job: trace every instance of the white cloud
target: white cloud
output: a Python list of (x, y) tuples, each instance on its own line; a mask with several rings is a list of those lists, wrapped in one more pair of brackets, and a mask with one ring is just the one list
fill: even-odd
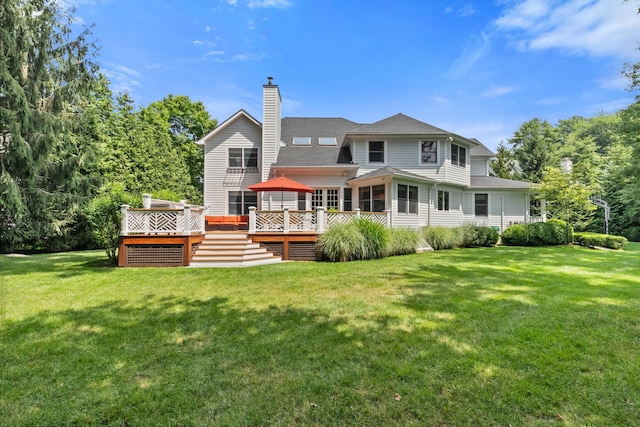
[(286, 115), (293, 114), (297, 111), (302, 107), (302, 102), (286, 98), (285, 97), (282, 101), (282, 109), (283, 115)]
[(247, 4), (249, 8), (286, 8), (292, 5), (292, 2), (288, 0), (249, 0), (248, 4)]
[(490, 47), (490, 36), (483, 32), (481, 35), (482, 39), (479, 45), (471, 49), (465, 49), (463, 53), (455, 62), (448, 72), (449, 75), (455, 77), (460, 77), (465, 74), (475, 63), (489, 51)]
[(509, 86), (502, 86), (492, 85), (491, 87), (484, 92), (483, 93), (484, 96), (493, 98), (496, 97), (503, 96), (518, 90), (518, 88), (517, 87)]
[(550, 106), (554, 105), (558, 105), (563, 103), (568, 99), (561, 97), (549, 97), (551, 98), (547, 98), (539, 99), (532, 104), (537, 105)]
[(137, 87), (141, 85), (138, 79), (141, 75), (138, 71), (127, 67), (111, 63), (107, 63), (102, 69), (102, 71), (111, 82), (111, 87), (114, 93), (128, 92), (131, 93), (134, 87)]
[(495, 22), (496, 28), (508, 32), (515, 32), (515, 44), (525, 49), (537, 50), (560, 49), (575, 54), (584, 54), (592, 56), (611, 56), (621, 58), (638, 57), (640, 54), (637, 50), (640, 34), (638, 30), (639, 25), (636, 6), (633, 2), (620, 2), (608, 0), (571, 0), (566, 2), (533, 0), (526, 0), (507, 10)]
[(630, 81), (624, 76), (620, 73), (612, 76), (605, 77), (598, 80), (598, 84), (604, 89), (617, 90), (624, 90), (628, 89)]

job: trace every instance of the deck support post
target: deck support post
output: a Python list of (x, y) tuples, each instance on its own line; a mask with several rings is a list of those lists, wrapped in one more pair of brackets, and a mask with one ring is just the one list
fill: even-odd
[(152, 195), (147, 193), (143, 194), (142, 193), (142, 198), (143, 208), (146, 209), (150, 209), (151, 207), (151, 203)]
[(249, 209), (249, 222), (248, 226), (249, 230), (248, 230), (250, 234), (254, 234), (256, 231), (256, 207), (254, 206), (250, 206)]
[(356, 218), (359, 219), (360, 219), (361, 215), (361, 210), (360, 208), (356, 208), (355, 210), (356, 214)]
[(124, 204), (120, 206), (121, 210), (121, 228), (120, 235), (124, 236), (128, 235), (129, 231), (128, 228), (128, 210), (130, 206), (131, 205)]
[(316, 208), (316, 229), (317, 233), (324, 233), (325, 229), (325, 221), (324, 208), (320, 206)]

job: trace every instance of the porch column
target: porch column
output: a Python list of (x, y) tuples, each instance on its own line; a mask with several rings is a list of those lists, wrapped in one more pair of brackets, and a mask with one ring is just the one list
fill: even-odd
[(283, 213), (283, 233), (287, 234), (288, 232), (289, 234), (289, 226), (290, 228), (289, 221), (290, 217), (289, 208), (284, 208)]
[(355, 209), (356, 213), (356, 218), (359, 219), (360, 219), (361, 213), (361, 209), (359, 208), (357, 208)]
[(392, 210), (388, 209), (385, 211), (386, 215), (386, 226), (389, 228), (393, 227), (392, 226), (392, 218), (391, 211)]
[(324, 233), (325, 229), (325, 221), (324, 208), (322, 207), (317, 207), (316, 210), (316, 231), (319, 233)]
[(252, 234), (256, 232), (256, 207), (252, 206), (250, 207), (249, 208), (249, 233)]
[(547, 220), (546, 201), (546, 199), (541, 199), (540, 202), (540, 214), (543, 222), (546, 222)]
[(191, 233), (191, 227), (190, 223), (191, 213), (191, 206), (189, 205), (185, 205), (183, 209), (184, 227), (183, 225), (184, 230), (183, 231), (185, 235), (190, 235)]
[(121, 210), (121, 228), (120, 235), (124, 236), (128, 235), (129, 231), (128, 224), (128, 210), (130, 206), (126, 204), (120, 206)]

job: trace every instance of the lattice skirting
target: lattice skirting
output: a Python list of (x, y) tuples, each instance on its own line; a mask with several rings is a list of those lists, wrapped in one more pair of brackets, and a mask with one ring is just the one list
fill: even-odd
[(316, 244), (313, 242), (289, 242), (289, 260), (306, 260), (308, 261), (315, 260), (315, 250)]
[(183, 247), (179, 245), (128, 245), (127, 250), (127, 265), (132, 266), (182, 266), (184, 261), (183, 258)]

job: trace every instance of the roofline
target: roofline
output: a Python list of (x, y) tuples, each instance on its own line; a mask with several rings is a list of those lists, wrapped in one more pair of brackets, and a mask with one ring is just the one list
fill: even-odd
[(223, 130), (236, 120), (241, 116), (243, 116), (247, 118), (257, 126), (262, 128), (262, 124), (242, 108), (235, 113), (210, 132), (197, 141), (196, 140), (196, 145), (204, 146), (207, 140), (214, 136)]
[(468, 138), (452, 133), (434, 133), (430, 134), (418, 133), (412, 134), (390, 133), (357, 133), (347, 132), (345, 135), (345, 139), (349, 139), (353, 136), (367, 138), (378, 138), (383, 137), (396, 138), (400, 137), (413, 138), (435, 138), (446, 139), (450, 137), (453, 138), (451, 142), (462, 141), (468, 144), (472, 147), (481, 145), (481, 144)]

